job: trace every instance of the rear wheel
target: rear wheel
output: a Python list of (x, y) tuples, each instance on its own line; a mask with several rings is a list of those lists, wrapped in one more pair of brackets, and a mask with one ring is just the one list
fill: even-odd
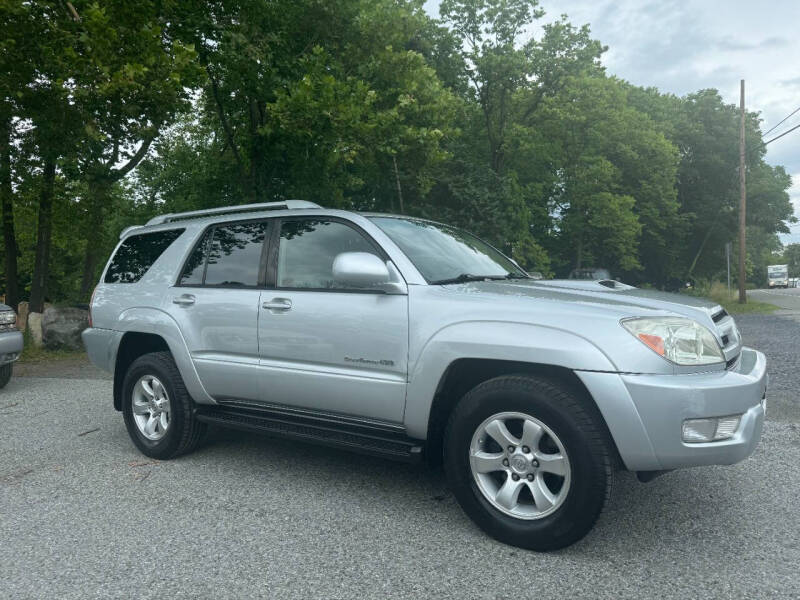
[(205, 435), (207, 426), (194, 418), (194, 404), (185, 387), (182, 378), (172, 357), (168, 352), (157, 352), (143, 355), (133, 362), (126, 373), (122, 390), (124, 420), (131, 439), (143, 454), (156, 459), (168, 459), (193, 451)]
[(0, 366), (0, 389), (4, 388), (10, 380), (12, 373), (13, 367), (13, 363), (7, 363), (7, 364)]
[(592, 529), (610, 493), (612, 478), (612, 455), (605, 441), (603, 425), (577, 395), (550, 380), (524, 375), (499, 377), (480, 384), (461, 400), (450, 417), (444, 441), (445, 466), (451, 487), (462, 508), (485, 531), (502, 542), (529, 549), (544, 551), (565, 547), (579, 540)]

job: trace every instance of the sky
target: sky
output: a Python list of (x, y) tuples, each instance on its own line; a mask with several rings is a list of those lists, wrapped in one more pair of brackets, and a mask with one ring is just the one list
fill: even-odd
[[(800, 0), (764, 0), (760, 2), (733, 0), (539, 0), (545, 12), (544, 23), (565, 12), (574, 25), (589, 24), (594, 37), (609, 47), (602, 60), (608, 72), (636, 85), (657, 87), (662, 91), (682, 95), (704, 88), (717, 88), (726, 102), (739, 104), (739, 80), (746, 80), (746, 103), (748, 110), (761, 112), (762, 131), (766, 131), (800, 106)], [(793, 179), (793, 187), (789, 190), (797, 216), (800, 220), (800, 128), (768, 146), (767, 163), (784, 166)], [(770, 138), (800, 123), (799, 111), (764, 139)], [(783, 243), (800, 243), (800, 223), (791, 226), (792, 234), (781, 236)], [(425, 6), (430, 15), (438, 17), (438, 0), (428, 0)]]

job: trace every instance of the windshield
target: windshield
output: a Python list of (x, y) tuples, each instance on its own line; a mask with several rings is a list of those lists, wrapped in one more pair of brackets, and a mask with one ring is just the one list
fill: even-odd
[(457, 279), (487, 278), (526, 277), (526, 274), (509, 259), (494, 248), (468, 232), (449, 226), (406, 218), (388, 217), (370, 217), (406, 255), (429, 283), (442, 283)]

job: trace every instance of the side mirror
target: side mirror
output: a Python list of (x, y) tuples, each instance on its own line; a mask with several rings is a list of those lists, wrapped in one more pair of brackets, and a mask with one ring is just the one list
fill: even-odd
[(333, 263), (333, 277), (336, 282), (350, 287), (361, 288), (375, 288), (390, 282), (390, 273), (385, 263), (378, 257), (373, 254), (364, 252), (346, 252), (337, 255)]

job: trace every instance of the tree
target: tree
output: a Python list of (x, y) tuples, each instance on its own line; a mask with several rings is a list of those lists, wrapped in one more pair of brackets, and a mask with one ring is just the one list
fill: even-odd
[(800, 244), (796, 243), (787, 245), (784, 249), (782, 260), (787, 263), (790, 277), (795, 278), (800, 277)]
[[(119, 3), (75, 5), (80, 19), (72, 47), (65, 49), (75, 58), (74, 97), (85, 130), (78, 147), (80, 173), (87, 185), (84, 200), (88, 230), (101, 234), (102, 224), (114, 185), (132, 171), (146, 155), (153, 140), (178, 112), (188, 108), (192, 88), (199, 84), (202, 72), (192, 47), (175, 38), (172, 24), (179, 16), (170, 3), (140, 2), (135, 4)], [(97, 239), (86, 244), (80, 292), (84, 297), (93, 285), (100, 251), (105, 246)]]

